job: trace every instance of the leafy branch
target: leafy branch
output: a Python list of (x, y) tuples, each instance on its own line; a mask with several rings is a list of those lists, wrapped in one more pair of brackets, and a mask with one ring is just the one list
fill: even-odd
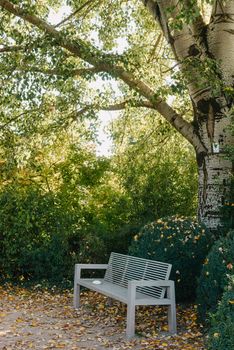
[(26, 49), (22, 46), (18, 45), (14, 45), (12, 46), (6, 46), (0, 47), (0, 53), (11, 52), (20, 51), (18, 50), (22, 50)]
[(63, 25), (76, 15), (80, 12), (86, 7), (94, 2), (93, 0), (89, 0), (87, 1), (76, 10), (75, 11), (65, 18), (60, 22), (54, 26), (56, 28)]
[(125, 70), (122, 62), (118, 57), (101, 52), (96, 48), (80, 39), (75, 39), (77, 41), (67, 40), (64, 34), (56, 29), (45, 21), (34, 15), (29, 13), (23, 9), (7, 0), (0, 0), (0, 5), (7, 11), (23, 19), (27, 22), (30, 23), (46, 33), (54, 40), (54, 44), (58, 45), (62, 47), (93, 66), (110, 74), (114, 77), (120, 79), (128, 85), (132, 89), (136, 91), (148, 100), (154, 105), (154, 109), (158, 112), (178, 131), (194, 146), (198, 153), (206, 152), (206, 150), (195, 132), (193, 125), (189, 123), (161, 98), (156, 95), (153, 89), (144, 82), (138, 79), (130, 72)]

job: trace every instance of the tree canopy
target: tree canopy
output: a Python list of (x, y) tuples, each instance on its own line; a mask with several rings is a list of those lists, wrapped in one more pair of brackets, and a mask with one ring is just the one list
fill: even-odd
[[(66, 1), (62, 3), (54, 1), (14, 1), (0, 0), (1, 11), (0, 48), (2, 93), (0, 97), (1, 101), (1, 129), (4, 134), (8, 132), (19, 135), (30, 133), (39, 128), (75, 128), (85, 120), (89, 120), (89, 130), (93, 126), (99, 110), (120, 110), (129, 116), (144, 115), (146, 110), (160, 116), (192, 145), (196, 153), (199, 172), (199, 218), (210, 227), (216, 229), (220, 223), (220, 211), (229, 187), (231, 168), (230, 162), (223, 159), (227, 148), (232, 142), (228, 127), (232, 115), (233, 79), (232, 35), (233, 31), (233, 1), (174, 1), (100, 0)], [(56, 23), (53, 16), (53, 11), (63, 13)], [(215, 176), (220, 176), (220, 187), (214, 182)], [(225, 40), (220, 41), (220, 34), (225, 35)], [(153, 122), (152, 128), (158, 124)]]

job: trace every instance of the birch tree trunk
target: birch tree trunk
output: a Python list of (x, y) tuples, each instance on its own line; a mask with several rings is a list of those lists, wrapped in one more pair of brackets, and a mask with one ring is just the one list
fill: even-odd
[[(233, 99), (225, 92), (234, 85), (234, 1), (215, 1), (209, 23), (205, 23), (201, 15), (197, 16), (187, 25), (183, 24), (181, 29), (174, 29), (168, 25), (172, 16), (175, 20), (181, 10), (192, 5), (189, 1), (178, 2), (173, 0), (165, 0), (153, 1), (149, 0), (144, 3), (160, 25), (164, 34), (174, 53), (175, 57), (188, 81), (188, 87), (194, 111), (194, 121), (195, 131), (205, 149), (201, 151), (196, 150), (199, 178), (199, 188), (198, 193), (199, 199), (198, 214), (199, 220), (212, 230), (217, 230), (221, 225), (221, 210), (225, 202), (229, 197), (231, 178), (233, 174), (232, 163), (227, 157), (226, 147), (233, 143), (230, 127), (233, 110)], [(209, 65), (213, 65), (213, 72), (209, 79), (206, 73)], [(171, 13), (168, 8), (175, 8)], [(195, 4), (193, 9), (199, 11)]]
[[(208, 227), (213, 230), (217, 230), (222, 225), (221, 221), (222, 213), (221, 209), (229, 197), (232, 173), (232, 162), (227, 157), (225, 146), (229, 144), (230, 146), (231, 138), (229, 130), (229, 119), (223, 110), (215, 111), (209, 106), (210, 111), (207, 112), (206, 119), (199, 117), (199, 132), (201, 139), (208, 151), (206, 155), (197, 158), (199, 174), (199, 189), (198, 194), (199, 198), (198, 215), (200, 220)], [(208, 125), (211, 112), (213, 121), (211, 125)]]
[(224, 204), (229, 199), (231, 184), (231, 178), (233, 174), (233, 168), (231, 160), (227, 160), (227, 147), (233, 143), (230, 127), (233, 110), (233, 102), (224, 91), (229, 87), (233, 87), (234, 77), (234, 1), (221, 2), (216, 1), (213, 8), (213, 12), (207, 30), (207, 46), (206, 55), (216, 61), (220, 70), (217, 76), (220, 81), (220, 93), (218, 96), (211, 88), (209, 92), (196, 90), (191, 94), (195, 105), (195, 119), (198, 125), (198, 131), (201, 140), (207, 150), (207, 154), (202, 157), (198, 157), (199, 181), (199, 203), (198, 212), (200, 220), (206, 224), (209, 228), (217, 230), (221, 224), (220, 220), (222, 215), (221, 210)]

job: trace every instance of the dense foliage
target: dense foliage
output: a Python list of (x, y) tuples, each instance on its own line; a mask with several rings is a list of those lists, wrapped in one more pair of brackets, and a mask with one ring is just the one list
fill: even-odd
[[(83, 145), (65, 143), (66, 138), (63, 133), (63, 143), (57, 141), (54, 134), (52, 140), (47, 136), (45, 142), (46, 146), (33, 149), (30, 144), (12, 143), (11, 148), (2, 146), (2, 163), (0, 201), (0, 269), (2, 278), (6, 278), (40, 280), (45, 279), (60, 283), (64, 280), (72, 279), (74, 261), (90, 262), (100, 262), (106, 259), (107, 255), (114, 245), (116, 250), (126, 251), (130, 237), (125, 239), (128, 232), (124, 231), (119, 240), (118, 228), (128, 224), (128, 199), (121, 189), (116, 178), (110, 170), (110, 164), (107, 159), (97, 158), (94, 152), (87, 149), (87, 143)], [(27, 159), (21, 162), (26, 153)], [(20, 146), (24, 146), (24, 152)], [(47, 143), (50, 140), (49, 147)]]
[[(24, 167), (17, 165), (16, 155), (5, 157), (4, 164), (5, 169), (2, 173), (2, 186), (0, 194), (0, 261), (1, 277), (29, 280), (48, 280), (58, 283), (72, 279), (74, 262), (104, 262), (112, 250), (126, 253), (132, 238), (138, 231), (139, 226), (145, 223), (145, 212), (135, 211), (136, 200), (127, 187), (121, 187), (119, 177), (110, 169), (115, 165), (106, 159), (98, 158), (90, 152), (71, 146), (67, 151), (64, 144), (64, 155), (63, 160), (53, 154), (55, 166), (48, 171), (47, 163), (50, 159), (48, 154), (24, 163)], [(172, 194), (174, 184), (168, 184), (160, 193), (160, 197), (170, 195), (175, 202), (180, 194), (189, 199), (189, 193), (183, 190), (183, 186)], [(163, 183), (166, 174), (160, 170), (156, 175), (158, 184)], [(147, 196), (137, 195), (142, 207), (147, 205)], [(173, 163), (169, 162), (170, 154), (165, 167), (165, 173), (171, 165), (174, 174), (176, 168)], [(156, 190), (151, 195), (152, 200), (160, 205)], [(171, 206), (168, 212), (173, 215), (176, 211), (176, 207)], [(144, 192), (144, 185), (138, 184), (138, 191)], [(148, 215), (153, 217), (156, 212), (149, 208)], [(150, 181), (153, 174), (145, 174), (145, 178)], [(162, 161), (158, 168), (163, 170), (164, 165)], [(13, 173), (14, 177), (9, 179)]]
[[(0, 268), (2, 277), (29, 280), (48, 280), (58, 283), (72, 279), (74, 262), (104, 262), (111, 251), (127, 252), (131, 239), (145, 222), (164, 214), (171, 215), (183, 212), (189, 214), (193, 213), (195, 208), (196, 176), (192, 151), (187, 144), (183, 145), (183, 150), (174, 151), (171, 147), (176, 136), (169, 129), (164, 143), (165, 151), (161, 147), (161, 143), (152, 150), (151, 143), (156, 141), (156, 137), (164, 137), (165, 125), (159, 126), (158, 133), (143, 143), (139, 141), (135, 144), (137, 155), (135, 163), (129, 161), (133, 151), (132, 145), (127, 145), (123, 153), (117, 146), (115, 156), (111, 159), (99, 157), (95, 154), (95, 127), (81, 123), (78, 128), (68, 127), (63, 132), (58, 127), (45, 129), (43, 125), (51, 120), (48, 113), (47, 118), (35, 125), (18, 125), (21, 136), (9, 129), (0, 140), (0, 181)], [(138, 129), (139, 133), (150, 132), (150, 123)], [(146, 152), (150, 156), (151, 162), (145, 157)], [(116, 130), (120, 134), (120, 125)], [(157, 155), (163, 153), (163, 159)]]
[(172, 272), (170, 278), (176, 282), (176, 297), (178, 301), (182, 301), (194, 299), (197, 283), (197, 279), (200, 273), (204, 259), (211, 245), (212, 240), (210, 235), (203, 226), (199, 225), (195, 220), (181, 217), (172, 217), (170, 218), (160, 219), (143, 227), (139, 234), (134, 237), (134, 241), (130, 247), (129, 252), (130, 254), (144, 258), (166, 262), (172, 264)]
[[(96, 123), (99, 111), (125, 111), (125, 120), (134, 119), (136, 130), (140, 119), (145, 121), (145, 114), (152, 114), (151, 131), (157, 133), (159, 117), (195, 149), (199, 161), (197, 167), (200, 171), (199, 209), (200, 218), (215, 229), (219, 223), (217, 212), (220, 208), (223, 196), (227, 193), (231, 167), (229, 162), (223, 163), (223, 154), (229, 143), (228, 128), (231, 112), (233, 90), (232, 41), (232, 28), (225, 29), (226, 23), (226, 15), (234, 13), (229, 2), (223, 4), (213, 1), (164, 1), (159, 4), (155, 1), (97, 0), (62, 1), (20, 1), (0, 0), (1, 9), (0, 18), (0, 57), (1, 83), (4, 88), (0, 96), (0, 136), (9, 133), (18, 138), (25, 137), (41, 127), (44, 133), (56, 128), (65, 129), (71, 125), (76, 131), (84, 120), (92, 126)], [(146, 196), (152, 182), (158, 182), (155, 172), (151, 179), (143, 179), (142, 192), (136, 194), (137, 212), (143, 213), (143, 206), (145, 202), (141, 203), (141, 196)], [(155, 205), (154, 198), (150, 198), (149, 205), (146, 209), (146, 221), (152, 218), (150, 213), (155, 206), (156, 216), (171, 215), (160, 211), (157, 200)], [(173, 205), (175, 211), (179, 211), (180, 195), (175, 202), (168, 192), (163, 205), (168, 201), (168, 207)], [(172, 147), (174, 152), (183, 147), (175, 137)], [(220, 152), (215, 152), (215, 156), (212, 148), (218, 139), (220, 143)], [(177, 179), (180, 175), (182, 184), (186, 176), (185, 172), (174, 172)], [(216, 161), (220, 162), (217, 178), (212, 172), (217, 169)], [(209, 186), (203, 180), (204, 172), (207, 173)], [(216, 24), (214, 20), (220, 13), (224, 14)], [(219, 35), (222, 31), (227, 40), (220, 40)], [(186, 198), (182, 196), (183, 202), (181, 209), (186, 207)], [(216, 51), (220, 41), (225, 46)], [(129, 185), (132, 196), (136, 189)], [(216, 25), (223, 26), (223, 30), (216, 30)], [(133, 177), (138, 187), (139, 177)], [(160, 174), (165, 177), (165, 167)], [(217, 185), (218, 177), (223, 180)], [(170, 175), (169, 182), (174, 180)], [(131, 182), (128, 178), (125, 185)], [(218, 176), (222, 170), (223, 176)], [(168, 186), (164, 181), (163, 187)], [(144, 139), (147, 134), (142, 133)]]
[[(218, 67), (219, 57), (209, 51), (208, 37), (200, 36), (200, 49), (191, 34), (200, 24), (205, 26), (196, 35), (209, 31), (202, 19), (204, 12), (204, 2), (193, 1), (188, 4), (180, 1), (169, 9), (161, 1), (161, 10), (151, 15), (145, 6), (148, 2), (118, 0), (68, 1), (61, 2), (48, 0), (39, 3), (26, 0), (13, 2), (0, 0), (2, 10), (0, 14), (0, 65), (2, 90), (0, 96), (0, 204), (1, 271), (4, 276), (28, 278), (69, 278), (73, 261), (77, 260), (97, 262), (104, 259), (111, 250), (126, 251), (131, 238), (143, 224), (161, 217), (173, 215), (194, 215), (197, 202), (195, 195), (197, 178), (194, 147), (198, 157), (202, 180), (204, 173), (210, 175), (210, 168), (205, 168), (214, 151), (210, 148), (213, 143), (213, 127), (221, 140), (228, 140), (223, 129), (219, 130), (215, 124), (218, 119), (228, 120), (226, 111), (223, 119), (223, 106), (216, 107), (222, 101), (226, 101), (220, 80), (222, 75)], [(111, 111), (123, 111), (111, 131), (115, 144), (115, 155), (111, 160), (97, 157), (95, 153), (98, 114), (100, 110)], [(184, 242), (184, 227), (179, 227), (178, 240), (173, 236), (175, 246), (183, 251), (187, 248), (190, 270), (198, 274), (203, 255), (209, 244), (195, 225), (195, 233), (188, 234), (188, 240)], [(210, 185), (202, 190), (205, 181), (200, 182), (200, 200), (215, 199), (217, 207), (211, 203), (200, 202), (200, 209), (209, 208), (209, 212), (203, 218), (211, 216), (211, 227), (220, 204), (219, 190), (214, 197), (213, 190), (220, 189), (228, 182), (228, 170), (219, 185), (210, 183), (214, 179), (213, 172), (206, 182)], [(189, 283), (191, 275), (182, 281), (177, 275), (178, 293), (182, 295), (182, 283)], [(193, 296), (194, 278), (185, 297), (189, 298)], [(176, 260), (183, 262), (174, 250)], [(233, 90), (226, 81), (226, 90)], [(205, 107), (199, 96), (206, 99)], [(157, 15), (159, 20), (160, 26), (154, 21)], [(209, 125), (202, 125), (205, 120), (209, 120)], [(193, 222), (187, 228), (192, 232)], [(49, 266), (49, 260), (53, 265), (53, 271)], [(165, 24), (161, 25), (161, 14)], [(200, 94), (199, 88), (207, 94)], [(212, 164), (211, 169), (218, 168)]]
[[(123, 187), (128, 194), (131, 200), (132, 221), (138, 221), (139, 226), (161, 217), (170, 216), (175, 214), (183, 216), (193, 216), (196, 214), (197, 202), (197, 175), (195, 158), (191, 146), (177, 134), (173, 130), (167, 123), (160, 119), (156, 121), (151, 113), (146, 114), (139, 113), (133, 118), (127, 117), (124, 113), (114, 124), (114, 144), (115, 148), (114, 167), (115, 172), (119, 175)], [(134, 126), (137, 121), (137, 128)], [(151, 127), (153, 122), (154, 128)]]
[(69, 226), (67, 222), (65, 224), (65, 218), (54, 202), (55, 198), (48, 193), (44, 195), (36, 188), (21, 189), (14, 188), (8, 189), (1, 193), (0, 200), (1, 211), (0, 214), (1, 218), (0, 231), (0, 246), (1, 258), (0, 256), (1, 275), (9, 276), (17, 278), (29, 278), (33, 276), (37, 279), (40, 275), (41, 278), (56, 278), (61, 279), (67, 269), (66, 252), (66, 238), (64, 234)]
[(228, 233), (227, 237), (224, 237), (215, 242), (211, 250), (207, 256), (204, 264), (202, 270), (198, 283), (197, 295), (198, 311), (201, 319), (204, 323), (207, 320), (209, 312), (215, 312), (217, 308), (218, 303), (221, 299), (224, 291), (228, 283), (228, 274), (234, 274), (234, 268), (233, 264), (234, 258), (234, 232), (233, 230)]
[(211, 316), (211, 327), (209, 331), (208, 344), (208, 349), (211, 350), (224, 350), (222, 349), (230, 350), (234, 349), (234, 331), (233, 333), (234, 327), (234, 276), (232, 276), (227, 289), (224, 293), (215, 314)]
[[(67, 207), (61, 194), (42, 193), (40, 189), (34, 187), (25, 189), (15, 187), (1, 192), (0, 199), (1, 206), (0, 215), (1, 219), (0, 230), (0, 265), (1, 277), (9, 278), (17, 280), (48, 280), (53, 283), (61, 284), (67, 280), (72, 280), (74, 262), (104, 262), (114, 246), (117, 251), (121, 250), (123, 252), (127, 250), (127, 242), (124, 235), (120, 237), (110, 228), (114, 223), (108, 224), (108, 217), (110, 213), (103, 211), (102, 216), (106, 223), (101, 221), (98, 217), (99, 212), (95, 213), (91, 207), (81, 208), (80, 203), (73, 200), (72, 206)], [(117, 198), (115, 203), (111, 202), (112, 208), (120, 206)], [(117, 222), (118, 218), (114, 217), (115, 223)]]

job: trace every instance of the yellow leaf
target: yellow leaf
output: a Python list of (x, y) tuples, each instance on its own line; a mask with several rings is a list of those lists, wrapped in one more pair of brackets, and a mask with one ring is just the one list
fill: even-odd
[(65, 344), (63, 343), (58, 343), (60, 344), (56, 344), (55, 347), (58, 348), (64, 348), (65, 346)]

